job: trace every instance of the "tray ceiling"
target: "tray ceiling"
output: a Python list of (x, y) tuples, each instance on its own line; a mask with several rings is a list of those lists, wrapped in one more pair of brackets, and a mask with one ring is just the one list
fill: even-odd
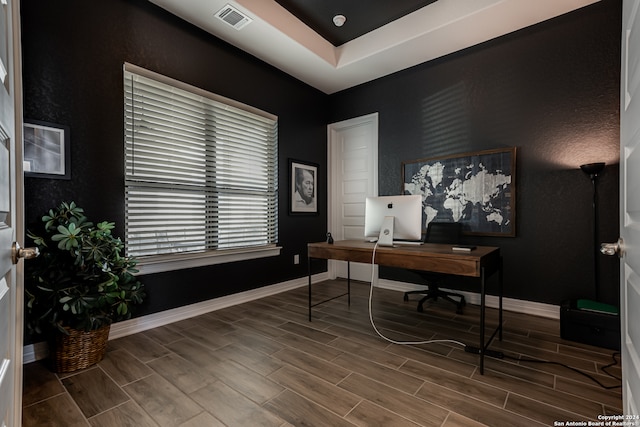
[[(392, 0), (367, 0), (365, 8), (362, 2), (337, 0), (149, 0), (159, 6), (210, 33), (328, 94), (349, 88), (401, 70), (455, 52), (589, 5), (600, 0)], [(251, 21), (239, 30), (214, 16), (228, 4)], [(342, 27), (335, 27), (331, 21), (334, 14), (344, 14), (347, 20)]]

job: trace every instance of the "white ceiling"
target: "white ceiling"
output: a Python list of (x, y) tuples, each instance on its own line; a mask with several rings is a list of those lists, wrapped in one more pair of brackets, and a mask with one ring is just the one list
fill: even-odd
[[(333, 46), (273, 0), (148, 0), (170, 12), (308, 84), (328, 94), (336, 92), (457, 51), (586, 6), (600, 0), (440, 0), (338, 47)], [(228, 3), (251, 18), (252, 22), (238, 31), (214, 15)]]

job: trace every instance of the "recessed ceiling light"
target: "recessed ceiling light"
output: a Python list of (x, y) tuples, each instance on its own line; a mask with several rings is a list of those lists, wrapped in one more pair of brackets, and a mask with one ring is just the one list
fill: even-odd
[(341, 27), (346, 22), (346, 18), (344, 15), (338, 14), (333, 17), (333, 23), (336, 25), (334, 26)]

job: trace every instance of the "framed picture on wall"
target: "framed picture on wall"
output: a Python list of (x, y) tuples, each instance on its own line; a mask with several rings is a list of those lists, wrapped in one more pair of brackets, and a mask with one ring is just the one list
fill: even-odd
[(289, 159), (290, 185), (290, 214), (318, 214), (317, 198), (318, 164), (291, 159)]
[(25, 176), (41, 178), (70, 179), (70, 169), (69, 165), (70, 151), (70, 134), (68, 126), (33, 120), (25, 120), (24, 125), (24, 158), (23, 160)]
[(402, 163), (403, 194), (420, 194), (423, 199), (423, 225), (425, 229), (431, 221), (444, 222), (459, 222), (463, 224), (463, 234), (474, 235), (512, 237), (516, 236), (516, 147), (505, 148), (422, 159)]

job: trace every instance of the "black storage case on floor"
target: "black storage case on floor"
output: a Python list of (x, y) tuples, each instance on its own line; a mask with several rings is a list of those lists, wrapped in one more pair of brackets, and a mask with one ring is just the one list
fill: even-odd
[(620, 318), (619, 314), (603, 313), (579, 309), (576, 308), (576, 300), (568, 300), (561, 304), (560, 318), (561, 332), (561, 338), (564, 339), (609, 349), (620, 350), (621, 339), (620, 324)]

